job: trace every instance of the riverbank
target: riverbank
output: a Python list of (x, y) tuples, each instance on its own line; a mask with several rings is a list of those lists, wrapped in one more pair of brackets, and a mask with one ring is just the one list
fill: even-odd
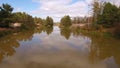
[(77, 32), (77, 36), (78, 34), (78, 33), (89, 37), (94, 37), (101, 38), (99, 37), (109, 38), (120, 39), (119, 37), (115, 37), (113, 33), (112, 35), (112, 32), (108, 31), (111, 29), (98, 30), (88, 29), (83, 29), (79, 27), (75, 27), (77, 28), (70, 28), (70, 30), (74, 33), (72, 34), (76, 34), (76, 30)]
[(0, 38), (13, 33), (17, 33), (22, 31), (31, 30), (27, 28), (22, 28), (24, 27), (20, 28), (0, 28)]

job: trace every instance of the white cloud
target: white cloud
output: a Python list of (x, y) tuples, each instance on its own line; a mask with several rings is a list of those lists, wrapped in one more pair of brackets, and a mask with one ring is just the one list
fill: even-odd
[(69, 15), (73, 17), (76, 16), (83, 16), (88, 15), (88, 4), (89, 4), (93, 1), (91, 0), (83, 0), (85, 1), (81, 0), (76, 1), (78, 2), (73, 3), (73, 0), (33, 0), (34, 2), (38, 2), (40, 4), (38, 9), (35, 10), (31, 12), (33, 15), (39, 16), (45, 18), (46, 16), (50, 16), (54, 18), (54, 20), (55, 18), (57, 22), (61, 17), (63, 17), (65, 15)]

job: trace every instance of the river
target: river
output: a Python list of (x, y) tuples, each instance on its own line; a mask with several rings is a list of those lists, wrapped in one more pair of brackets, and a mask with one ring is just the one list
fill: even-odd
[(81, 33), (78, 31), (71, 32), (71, 30), (64, 28), (66, 29), (61, 29), (56, 26), (52, 27), (54, 28), (44, 28), (46, 29), (39, 28), (35, 30), (25, 31), (17, 33), (12, 34), (4, 37), (0, 38), (0, 68), (120, 68), (120, 40), (109, 38), (98, 37), (86, 35)]

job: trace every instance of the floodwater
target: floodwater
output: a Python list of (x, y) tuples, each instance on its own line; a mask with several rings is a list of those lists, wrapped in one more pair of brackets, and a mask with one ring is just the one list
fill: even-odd
[(76, 30), (72, 31), (69, 29), (65, 28), (61, 28), (61, 29), (56, 26), (52, 27), (54, 28), (38, 28), (34, 30), (26, 31), (18, 33), (14, 33), (14, 34), (3, 37), (0, 40), (0, 68), (120, 68), (120, 40), (115, 40), (117, 39), (98, 37), (94, 36), (90, 36), (86, 34), (82, 34), (82, 33)]

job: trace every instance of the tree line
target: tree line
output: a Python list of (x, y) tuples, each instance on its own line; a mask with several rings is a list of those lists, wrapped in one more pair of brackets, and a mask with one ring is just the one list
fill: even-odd
[[(49, 28), (53, 27), (53, 23), (54, 23), (52, 18), (48, 16), (47, 15), (46, 19), (43, 19), (38, 17), (34, 17), (29, 14), (28, 14), (24, 12), (13, 12), (14, 8), (10, 5), (8, 4), (2, 4), (0, 7), (0, 37), (2, 37), (9, 34), (18, 32), (26, 30), (34, 30), (37, 28), (35, 27), (42, 26), (46, 27), (47, 28), (45, 29), (53, 30)], [(47, 31), (48, 35), (50, 32), (48, 32), (48, 30)]]
[(21, 28), (26, 28), (24, 29), (29, 28), (35, 27), (34, 26), (39, 24), (47, 26), (51, 27), (49, 26), (53, 26), (53, 19), (51, 17), (47, 16), (46, 19), (39, 18), (37, 17), (33, 17), (30, 15), (24, 12), (13, 12), (13, 8), (14, 9), (11, 5), (7, 4), (2, 4), (2, 6), (0, 6), (0, 27), (3, 28), (10, 28), (11, 27), (10, 24), (17, 23), (21, 23), (21, 25), (22, 23)]
[[(60, 23), (60, 27), (69, 27), (73, 24), (88, 23), (88, 21), (91, 25), (91, 29), (102, 30), (100, 29), (106, 30), (116, 36), (120, 36), (120, 27), (119, 29), (120, 25), (120, 7), (116, 6), (117, 5), (112, 4), (109, 2), (102, 2), (95, 0), (94, 1), (92, 5), (92, 10), (93, 12), (91, 17), (87, 17), (79, 18), (81, 17), (76, 17), (72, 19), (71, 18), (69, 15), (67, 15), (61, 18)], [(22, 24), (21, 28), (25, 29), (30, 28), (33, 26), (38, 25), (40, 25), (48, 27), (53, 27), (54, 22), (52, 18), (48, 16), (47, 15), (46, 19), (44, 19), (37, 17), (33, 17), (30, 15), (24, 12), (14, 12), (13, 14), (12, 10), (13, 12), (13, 7), (12, 7), (8, 4), (2, 4), (2, 6), (0, 8), (0, 27), (5, 27), (9, 28), (11, 23), (15, 23), (18, 22)]]
[(93, 24), (92, 22), (93, 26), (91, 26), (97, 29), (108, 29), (108, 32), (112, 33), (114, 36), (119, 36), (120, 38), (120, 27), (119, 29), (120, 25), (120, 7), (119, 7), (114, 4), (109, 3), (111, 2), (106, 2), (94, 1), (93, 8)]
[(66, 27), (64, 28), (71, 26), (73, 24), (88, 23), (90, 23), (90, 28), (88, 29), (93, 30), (97, 31), (96, 30), (104, 32), (109, 33), (114, 36), (118, 38), (120, 37), (120, 27), (119, 29), (120, 25), (120, 7), (116, 6), (116, 5), (109, 2), (103, 2), (96, 0), (94, 0), (94, 1), (91, 7), (92, 7), (92, 16), (90, 17), (81, 17), (83, 18), (79, 17), (74, 17), (72, 20), (69, 16), (65, 16), (61, 19), (60, 26), (61, 27)]
[[(10, 28), (11, 27), (10, 24), (15, 23), (20, 23), (23, 25), (20, 27), (25, 28), (31, 28), (32, 26), (39, 25), (50, 27), (52, 27), (54, 23), (53, 19), (52, 18), (52, 17), (47, 16), (46, 19), (43, 19), (39, 17), (33, 17), (30, 15), (24, 12), (13, 12), (14, 9), (11, 5), (7, 4), (2, 4), (2, 6), (0, 6), (0, 27), (6, 28)], [(67, 27), (71, 26), (72, 22), (72, 21), (69, 15), (66, 16), (65, 15), (62, 19), (61, 17), (60, 25), (62, 26), (66, 26)]]
[(10, 28), (11, 26), (10, 25), (14, 23), (21, 23), (21, 25), (22, 23), (21, 28), (30, 28), (35, 25), (34, 22), (34, 18), (30, 15), (24, 12), (14, 12), (13, 14), (13, 9), (15, 9), (8, 4), (2, 4), (2, 6), (0, 6), (0, 27), (5, 28)]

